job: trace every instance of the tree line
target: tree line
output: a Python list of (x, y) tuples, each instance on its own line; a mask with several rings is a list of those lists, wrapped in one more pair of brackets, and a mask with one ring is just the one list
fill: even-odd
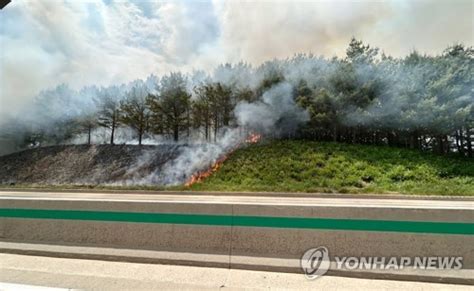
[(3, 136), (20, 137), (20, 146), (63, 143), (77, 134), (87, 134), (87, 143), (92, 143), (92, 132), (99, 127), (107, 129), (112, 145), (118, 128), (125, 127), (133, 129), (140, 145), (144, 137), (163, 136), (175, 141), (198, 139), (209, 142), (216, 141), (224, 129), (239, 126), (234, 111), (238, 103), (264, 102), (260, 97), (268, 90), (283, 81), (292, 85), (294, 101), (309, 113), (309, 121), (295, 130), (272, 138), (294, 138), (351, 143), (386, 145), (411, 148), (445, 154), (453, 151), (465, 156), (473, 156), (474, 119), (474, 49), (460, 44), (452, 45), (437, 56), (424, 55), (414, 51), (404, 57), (396, 58), (385, 54), (359, 40), (352, 39), (344, 57), (327, 58), (310, 54), (299, 54), (287, 59), (268, 61), (256, 67), (243, 63), (221, 65), (211, 73), (196, 71), (186, 74), (176, 72), (159, 77), (153, 76), (124, 85), (101, 88), (91, 86), (74, 93), (66, 84), (40, 93), (28, 114), (29, 118), (13, 119), (2, 130)]
[(187, 89), (186, 77), (180, 73), (172, 73), (162, 77), (156, 93), (149, 93), (142, 87), (138, 85), (133, 86), (126, 94), (124, 99), (119, 100), (106, 93), (97, 100), (99, 110), (93, 116), (86, 116), (82, 123), (88, 134), (88, 143), (91, 143), (90, 134), (95, 127), (104, 127), (110, 130), (110, 144), (114, 144), (114, 133), (118, 127), (125, 126), (134, 129), (140, 146), (141, 145), (144, 134), (161, 135), (167, 136), (177, 143), (181, 139), (189, 139), (192, 131), (200, 132), (205, 141), (217, 140), (219, 130), (230, 125), (232, 118), (232, 112), (235, 102), (231, 88), (220, 83), (207, 83), (194, 89), (195, 99)]

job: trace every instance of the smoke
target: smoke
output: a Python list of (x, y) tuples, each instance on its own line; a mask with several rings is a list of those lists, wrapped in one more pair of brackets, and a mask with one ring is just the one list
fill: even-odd
[(274, 86), (264, 93), (259, 101), (253, 103), (243, 102), (236, 105), (235, 112), (237, 123), (241, 126), (263, 134), (271, 134), (276, 137), (293, 133), (295, 133), (298, 127), (309, 120), (309, 112), (296, 105), (294, 98), (294, 88), (288, 83), (284, 82)]
[[(114, 136), (114, 143), (119, 145), (124, 144), (134, 145), (138, 145), (139, 141), (136, 135), (136, 131), (129, 127), (120, 127), (115, 130)], [(110, 130), (105, 128), (99, 127), (101, 128), (95, 128), (91, 130), (91, 136), (90, 140), (91, 144), (106, 144), (110, 143)], [(158, 135), (146, 134), (142, 139), (142, 145), (150, 145), (169, 144), (169, 140), (162, 136)], [(86, 144), (88, 143), (89, 137), (87, 132), (83, 132), (78, 134), (71, 138), (65, 141), (64, 144), (71, 144), (75, 145)]]
[(129, 171), (129, 176), (135, 176), (123, 182), (124, 184), (155, 185), (178, 185), (183, 184), (190, 179), (193, 174), (208, 168), (224, 156), (228, 155), (234, 150), (244, 145), (249, 132), (254, 132), (268, 136), (279, 137), (294, 134), (299, 126), (309, 120), (309, 113), (297, 105), (294, 100), (294, 87), (288, 83), (284, 82), (275, 85), (265, 92), (257, 101), (252, 103), (242, 102), (236, 105), (234, 112), (237, 123), (237, 127), (221, 129), (218, 140), (214, 143), (204, 143), (197, 141), (192, 144), (178, 144), (177, 155), (157, 170), (144, 177), (137, 177), (134, 173), (139, 169), (148, 167), (153, 155), (162, 154), (158, 152), (148, 152), (139, 158)]
[(342, 122), (348, 126), (360, 125), (367, 128), (390, 129), (413, 131), (432, 131), (449, 134), (452, 129), (452, 124), (466, 125), (466, 120), (473, 119), (474, 105), (474, 95), (472, 95), (472, 82), (470, 78), (461, 77), (467, 72), (472, 72), (474, 67), (471, 48), (471, 57), (463, 56), (451, 57), (445, 56), (435, 61), (430, 56), (412, 55), (418, 60), (412, 64), (405, 64), (399, 61), (389, 59), (380, 61), (376, 66), (364, 64), (355, 65), (355, 74), (360, 87), (372, 86), (377, 97), (365, 106), (359, 107), (348, 107), (342, 108), (343, 114)]
[(209, 143), (183, 146), (178, 156), (164, 165), (164, 167), (157, 172), (152, 173), (138, 183), (150, 184), (171, 185), (176, 185), (183, 184), (190, 179), (192, 175), (200, 171), (207, 169), (219, 159), (228, 154), (235, 147), (242, 143), (243, 139), (238, 133), (238, 129), (231, 129), (221, 138), (219, 142), (215, 144)]
[[(149, 151), (130, 168), (127, 183), (172, 185), (182, 183), (193, 173), (208, 166), (243, 142), (249, 130), (271, 137), (293, 136), (299, 127), (310, 119), (310, 113), (294, 102), (302, 80), (313, 95), (324, 90), (344, 125), (383, 126), (389, 128), (422, 128), (433, 125), (433, 120), (464, 119), (472, 112), (472, 95), (459, 94), (449, 102), (427, 90), (428, 74), (438, 71), (438, 67), (422, 64), (408, 68), (397, 61), (384, 61), (375, 72), (370, 66), (355, 67), (355, 77), (340, 69), (340, 60), (301, 54), (289, 59), (294, 53), (309, 52), (327, 56), (343, 56), (349, 39), (354, 36), (380, 46), (396, 56), (404, 55), (417, 46), (430, 54), (456, 40), (472, 44), (472, 1), (462, 1), (452, 4), (421, 1), (411, 5), (402, 1), (358, 2), (349, 1), (292, 3), (288, 1), (264, 2), (220, 2), (189, 4), (182, 2), (106, 2), (58, 4), (46, 1), (26, 3), (17, 0), (3, 12), (0, 39), (4, 53), (1, 58), (0, 134), (19, 143), (33, 131), (52, 136), (53, 140), (40, 145), (63, 143), (86, 143), (88, 133), (71, 132), (69, 121), (94, 115), (98, 111), (97, 98), (108, 96), (119, 102), (132, 87), (139, 87), (148, 93), (156, 93), (161, 75), (176, 70), (187, 73), (187, 90), (193, 93), (193, 88), (203, 83), (221, 82), (236, 91), (248, 89), (259, 95), (249, 101), (241, 101), (234, 107), (235, 127), (219, 130), (216, 143), (202, 143), (195, 131), (185, 144), (174, 144), (172, 158), (159, 169), (143, 178), (141, 169), (149, 167), (150, 156), (164, 153)], [(377, 100), (362, 108), (339, 101), (353, 97), (334, 87), (334, 79), (355, 78), (355, 87), (368, 88), (374, 80), (381, 86)], [(133, 144), (139, 142), (131, 129), (122, 127), (117, 130), (115, 142)], [(109, 132), (102, 128), (92, 129), (91, 138), (92, 143), (108, 143)], [(148, 135), (143, 140), (144, 144), (172, 143), (165, 137)], [(275, 74), (281, 78), (272, 86), (262, 87), (262, 82)], [(217, 66), (226, 62), (237, 63)]]
[[(275, 85), (266, 91), (254, 102), (241, 102), (236, 105), (234, 111), (236, 126), (220, 129), (217, 141), (213, 143), (204, 142), (197, 138), (188, 139), (186, 143), (177, 143), (170, 147), (165, 150), (162, 146), (157, 150), (148, 150), (138, 158), (128, 170), (123, 181), (113, 184), (136, 185), (177, 185), (182, 184), (189, 180), (192, 175), (209, 167), (219, 159), (241, 146), (245, 146), (245, 141), (250, 131), (273, 137), (279, 137), (294, 134), (299, 126), (309, 120), (309, 113), (297, 105), (294, 100), (294, 87), (286, 81)], [(116, 144), (126, 143), (131, 144), (137, 143), (133, 130), (126, 128), (119, 128), (116, 133)], [(107, 143), (109, 136), (106, 130), (100, 128), (92, 131), (91, 136), (91, 143)], [(142, 141), (146, 144), (166, 144), (173, 145), (171, 141), (161, 136), (150, 136)], [(82, 133), (65, 143), (83, 143), (87, 141), (88, 137), (86, 133)], [(168, 161), (161, 165), (152, 165), (155, 160)], [(197, 136), (196, 132), (192, 135)]]
[[(167, 142), (161, 143), (158, 148), (145, 150), (143, 154), (136, 158), (135, 162), (129, 166), (122, 180), (117, 182), (107, 183), (111, 185), (158, 185), (173, 186), (183, 184), (189, 180), (193, 174), (208, 168), (218, 160), (243, 144), (245, 137), (238, 128), (228, 128), (216, 143), (208, 143), (196, 142), (191, 144), (185, 143), (173, 143)], [(162, 162), (157, 165), (156, 161)]]
[[(289, 59), (269, 61), (256, 68), (244, 63), (221, 65), (210, 75), (203, 71), (196, 71), (186, 76), (188, 90), (205, 83), (221, 82), (232, 89), (232, 95), (246, 89), (258, 95), (237, 103), (233, 109), (234, 121), (231, 127), (218, 129), (215, 143), (204, 142), (198, 128), (191, 132), (190, 137), (182, 136), (180, 144), (175, 144), (166, 136), (146, 134), (142, 144), (171, 144), (175, 146), (169, 154), (173, 157), (159, 167), (149, 166), (151, 156), (167, 153), (149, 151), (131, 166), (123, 183), (128, 184), (148, 184), (177, 185), (187, 181), (193, 173), (205, 169), (243, 143), (249, 132), (255, 132), (271, 138), (294, 137), (301, 126), (310, 120), (310, 113), (295, 102), (303, 93), (311, 102), (319, 100), (321, 92), (333, 108), (325, 111), (335, 110), (340, 122), (347, 126), (361, 125), (370, 128), (414, 129), (432, 127), (442, 130), (444, 125), (457, 120), (465, 120), (472, 112), (472, 97), (469, 84), (457, 83), (457, 74), (447, 75), (448, 84), (443, 78), (438, 85), (432, 78), (447, 68), (457, 68), (462, 72), (469, 72), (472, 68), (472, 60), (467, 62), (458, 57), (448, 57), (436, 58), (439, 63), (432, 62), (435, 58), (419, 56), (420, 60), (409, 66), (399, 59), (377, 59), (375, 63), (351, 64), (343, 61), (301, 54)], [(129, 83), (107, 87), (89, 86), (76, 91), (65, 85), (41, 92), (22, 117), (12, 121), (11, 127), (1, 127), (0, 132), (8, 131), (16, 138), (21, 138), (22, 134), (36, 131), (53, 136), (50, 144), (64, 143), (69, 144), (87, 143), (88, 132), (75, 133), (69, 127), (69, 121), (88, 117), (97, 118), (98, 99), (109, 96), (118, 102), (124, 99), (132, 88), (138, 88), (145, 93), (157, 93), (160, 78), (152, 74), (144, 80), (137, 80)], [(120, 125), (115, 134), (115, 144), (138, 144), (136, 131)], [(98, 128), (91, 130), (91, 142), (95, 144), (109, 143), (110, 134), (109, 129)], [(356, 91), (348, 93), (335, 86), (340, 83), (352, 84)], [(362, 107), (357, 104), (371, 95), (377, 96), (374, 100), (368, 100)], [(263, 86), (269, 79), (273, 84)], [(442, 101), (443, 95), (452, 96)], [(449, 95), (453, 91), (457, 94)]]
[(93, 84), (104, 86), (128, 82), (138, 78), (142, 79), (153, 73), (159, 75), (175, 70), (190, 72), (196, 67), (208, 71), (221, 63), (234, 63), (244, 60), (254, 65), (276, 58), (285, 58), (299, 52), (311, 52), (329, 57), (344, 55), (346, 42), (353, 36), (385, 49), (386, 53), (397, 56), (407, 55), (413, 48), (431, 54), (456, 41), (473, 45), (472, 22), (473, 2), (469, 0), (447, 1), (430, 0), (416, 1), (393, 0), (389, 1), (159, 1), (18, 1), (11, 2), (2, 12), (0, 31), (0, 42), (2, 46), (0, 73), (0, 124), (6, 121), (8, 116), (20, 113), (40, 91), (66, 83), (75, 89)]

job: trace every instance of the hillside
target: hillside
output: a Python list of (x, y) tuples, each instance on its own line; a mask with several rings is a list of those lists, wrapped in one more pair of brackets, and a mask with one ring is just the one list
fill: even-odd
[[(411, 150), (387, 147), (301, 141), (275, 141), (251, 145), (233, 152), (211, 176), (189, 187), (176, 185), (172, 189), (230, 191), (286, 191), (309, 192), (374, 193), (436, 194), (441, 195), (474, 195), (474, 160), (452, 156), (442, 156)], [(5, 186), (56, 185), (71, 185), (116, 186), (130, 188), (162, 189), (158, 179), (144, 179), (150, 176), (158, 176), (163, 173), (164, 165), (171, 162), (182, 152), (183, 146), (169, 145), (146, 146), (124, 145), (71, 145), (46, 147), (28, 150), (0, 157), (0, 184)]]
[(386, 147), (300, 141), (280, 141), (272, 143), (255, 145), (237, 151), (230, 156), (218, 171), (203, 182), (192, 186), (196, 190), (263, 191), (341, 192), (346, 193), (391, 193), (454, 195), (474, 195), (474, 160), (452, 156), (439, 156), (412, 150)]
[(41, 184), (45, 185), (68, 184), (131, 184), (150, 174), (152, 171), (159, 170), (164, 164), (178, 155), (180, 147), (175, 145), (142, 146), (128, 145), (64, 145), (62, 146), (53, 146), (27, 150), (3, 156), (0, 156), (0, 184), (8, 185), (21, 184)]

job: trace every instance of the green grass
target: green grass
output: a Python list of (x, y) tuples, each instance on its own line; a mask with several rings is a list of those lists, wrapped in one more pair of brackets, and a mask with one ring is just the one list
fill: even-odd
[(402, 194), (433, 195), (466, 195), (474, 196), (474, 159), (455, 156), (440, 156), (413, 150), (376, 146), (352, 145), (337, 143), (327, 143), (304, 141), (274, 141), (267, 143), (252, 145), (235, 151), (224, 163), (221, 169), (201, 183), (195, 184), (191, 187), (180, 186), (170, 187), (147, 185), (112, 186), (108, 185), (53, 185), (31, 184), (0, 185), (0, 189), (14, 188), (19, 189), (29, 188), (59, 190), (78, 189), (100, 191), (104, 190), (111, 191), (123, 190), (146, 191), (168, 190), (237, 191), (304, 192)]
[(353, 145), (302, 141), (277, 141), (272, 143), (253, 145), (236, 151), (224, 163), (221, 169), (203, 182), (192, 185), (191, 190), (236, 191), (279, 191), (312, 192), (367, 193), (389, 193), (451, 195), (474, 195), (474, 160), (455, 156), (439, 156), (413, 150), (376, 146)]

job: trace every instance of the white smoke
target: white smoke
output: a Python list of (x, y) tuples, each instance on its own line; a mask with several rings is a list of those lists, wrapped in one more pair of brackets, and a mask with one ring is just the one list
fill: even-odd
[(290, 134), (295, 132), (299, 125), (308, 121), (310, 117), (308, 112), (300, 107), (295, 103), (293, 94), (294, 88), (288, 83), (284, 82), (274, 86), (263, 94), (261, 100), (253, 103), (243, 102), (239, 103), (235, 109), (235, 115), (239, 125), (256, 131), (265, 134), (272, 134), (276, 136)]
[(235, 146), (242, 142), (242, 138), (238, 134), (237, 130), (232, 129), (216, 144), (209, 143), (200, 145), (190, 146), (184, 147), (182, 151), (178, 157), (166, 164), (164, 168), (159, 173), (155, 173), (149, 176), (148, 178), (153, 184), (176, 185), (184, 183), (194, 174), (208, 168), (224, 155), (225, 155)]
[[(263, 94), (259, 100), (253, 103), (241, 102), (235, 108), (234, 113), (238, 126), (234, 128), (223, 128), (216, 143), (198, 143), (187, 145), (180, 145), (178, 156), (168, 161), (164, 166), (159, 168), (145, 177), (135, 177), (126, 181), (125, 184), (156, 185), (180, 185), (189, 180), (193, 174), (207, 169), (219, 159), (241, 146), (245, 146), (245, 140), (249, 131), (267, 136), (278, 137), (294, 133), (300, 124), (309, 121), (309, 113), (297, 105), (294, 100), (294, 89), (288, 82), (275, 85)], [(147, 165), (153, 159), (151, 155), (160, 153), (146, 152), (128, 172), (132, 175), (137, 170)]]
[[(129, 127), (122, 127), (117, 128), (114, 135), (114, 144), (121, 144), (138, 145), (139, 141), (135, 130)], [(110, 130), (102, 127), (98, 127), (91, 130), (91, 137), (90, 144), (106, 144), (110, 143)], [(159, 135), (155, 135), (147, 133), (142, 139), (142, 145), (155, 145), (169, 143), (169, 140), (163, 136)], [(83, 132), (64, 142), (64, 144), (75, 144), (73, 145), (88, 144), (88, 132)]]

